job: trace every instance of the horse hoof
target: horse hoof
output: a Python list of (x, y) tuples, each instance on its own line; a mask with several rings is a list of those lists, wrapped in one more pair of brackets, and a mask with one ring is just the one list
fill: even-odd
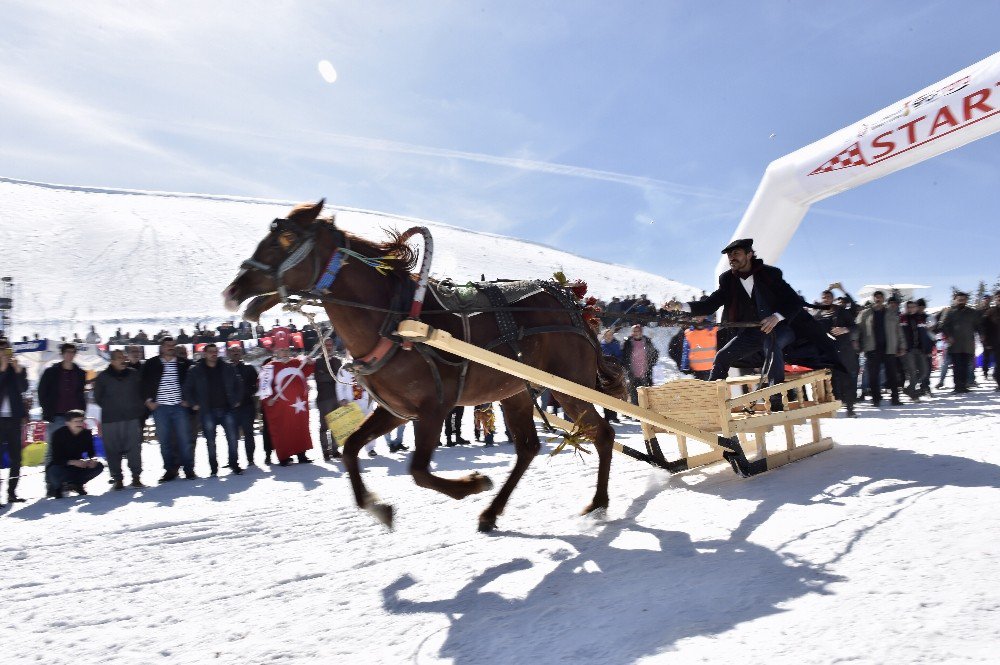
[(607, 510), (609, 503), (607, 500), (602, 502), (593, 502), (583, 509), (580, 515), (588, 515), (593, 513), (596, 511), (600, 512), (604, 512)]
[(481, 515), (479, 519), (478, 530), (481, 533), (488, 533), (493, 531), (496, 527), (496, 517), (493, 516)]
[(476, 493), (492, 490), (494, 486), (493, 481), (488, 477), (477, 472), (473, 472), (469, 477), (471, 481), (475, 482), (477, 486)]
[(364, 509), (372, 515), (378, 521), (391, 531), (393, 530), (393, 522), (394, 510), (391, 505), (381, 503), (374, 499), (365, 502)]

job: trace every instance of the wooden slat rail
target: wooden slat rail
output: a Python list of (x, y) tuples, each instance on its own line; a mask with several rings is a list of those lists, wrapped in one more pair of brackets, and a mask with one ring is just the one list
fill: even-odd
[(791, 380), (772, 386), (770, 386), (735, 397), (727, 400), (727, 405), (732, 408), (750, 404), (756, 401), (765, 400), (773, 395), (779, 395), (786, 391), (813, 383), (822, 379), (826, 372), (825, 370), (816, 370), (818, 371), (809, 372)]

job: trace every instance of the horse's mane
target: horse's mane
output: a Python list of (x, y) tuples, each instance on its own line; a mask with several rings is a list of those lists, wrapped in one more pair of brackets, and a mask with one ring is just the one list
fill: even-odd
[[(348, 239), (352, 250), (369, 257), (380, 259), (391, 267), (391, 274), (404, 279), (409, 279), (416, 266), (418, 255), (414, 248), (401, 240), (401, 233), (393, 229), (383, 228), (388, 238), (381, 243), (372, 241), (351, 233), (341, 230)], [(324, 220), (327, 224), (333, 225), (333, 219)]]

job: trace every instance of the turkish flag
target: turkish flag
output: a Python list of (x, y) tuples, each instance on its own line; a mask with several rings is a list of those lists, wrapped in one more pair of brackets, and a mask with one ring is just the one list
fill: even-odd
[(273, 366), (272, 395), (262, 400), (263, 407), (273, 447), (279, 461), (310, 450), (313, 446), (309, 430), (308, 377), (313, 374), (314, 365), (303, 358), (283, 361), (275, 359), (269, 363)]

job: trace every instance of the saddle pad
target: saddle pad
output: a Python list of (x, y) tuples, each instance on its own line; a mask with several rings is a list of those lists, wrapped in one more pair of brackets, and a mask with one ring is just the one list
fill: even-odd
[[(428, 284), (429, 288), (445, 310), (457, 315), (464, 315), (473, 316), (482, 312), (469, 310), (491, 309), (493, 306), (485, 294), (480, 291), (471, 283), (463, 285), (457, 285), (450, 282), (438, 282), (431, 279)], [(491, 284), (499, 288), (507, 302), (512, 304), (544, 291), (539, 281), (522, 281), (479, 282), (480, 285)]]

